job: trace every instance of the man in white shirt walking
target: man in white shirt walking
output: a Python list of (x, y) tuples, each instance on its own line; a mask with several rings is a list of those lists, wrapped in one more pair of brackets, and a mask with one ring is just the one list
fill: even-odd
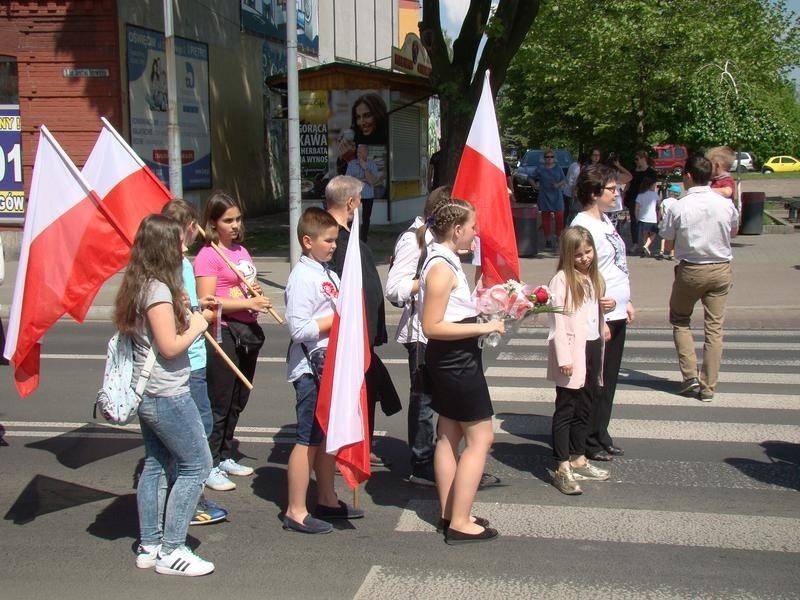
[[(677, 264), (669, 305), (669, 316), (683, 381), (677, 392), (684, 395), (697, 393), (699, 401), (709, 402), (713, 399), (723, 348), (723, 327), (725, 308), (732, 279), (730, 263), (732, 259), (731, 238), (737, 234), (739, 215), (733, 203), (721, 201), (721, 197), (709, 188), (712, 169), (711, 162), (700, 154), (687, 159), (684, 171), (684, 185), (688, 193), (666, 210), (660, 231), (667, 251), (674, 249)], [(704, 309), (704, 342), (702, 371), (698, 374), (697, 361), (690, 325), (691, 316), (698, 299), (702, 302)]]

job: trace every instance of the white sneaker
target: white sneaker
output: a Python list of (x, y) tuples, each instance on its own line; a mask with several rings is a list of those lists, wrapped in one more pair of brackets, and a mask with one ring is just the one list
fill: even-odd
[(231, 481), (228, 478), (226, 473), (218, 467), (211, 468), (211, 470), (205, 484), (208, 488), (218, 491), (228, 491), (236, 488), (236, 484)]
[(145, 546), (140, 544), (137, 549), (136, 562), (136, 567), (142, 569), (152, 568), (156, 563), (158, 553), (161, 547), (160, 544), (158, 545)]
[(587, 461), (585, 465), (581, 467), (576, 467), (572, 466), (571, 469), (575, 480), (581, 481), (588, 480), (594, 480), (603, 481), (608, 480), (610, 476), (610, 471), (596, 467)]
[(155, 571), (161, 574), (184, 576), (200, 576), (208, 574), (214, 571), (215, 566), (212, 562), (204, 560), (195, 554), (186, 546), (181, 546), (169, 554), (165, 555), (159, 554), (155, 566)]
[(237, 463), (235, 460), (229, 458), (223, 461), (219, 464), (219, 468), (228, 475), (237, 476), (248, 476), (253, 474), (254, 470), (253, 468)]

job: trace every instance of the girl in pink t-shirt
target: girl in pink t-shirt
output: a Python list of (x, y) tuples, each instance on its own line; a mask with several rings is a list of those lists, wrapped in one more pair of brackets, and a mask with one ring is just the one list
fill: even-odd
[[(227, 193), (215, 192), (207, 201), (203, 221), (207, 244), (200, 251), (195, 260), (194, 267), (199, 298), (213, 293), (221, 306), (222, 318), (218, 326), (221, 336), (220, 345), (248, 380), (252, 381), (260, 348), (264, 340), (264, 334), (257, 322), (257, 312), (267, 312), (272, 305), (269, 299), (262, 295), (252, 296), (233, 270), (210, 244), (214, 242), (254, 289), (261, 293), (256, 278), (256, 270), (249, 252), (240, 244), (244, 234), (241, 209), (237, 201)], [(208, 440), (214, 464), (206, 483), (209, 488), (221, 491), (234, 489), (236, 485), (228, 478), (232, 475), (245, 476), (254, 473), (252, 468), (238, 463), (234, 458), (233, 437), (238, 419), (249, 398), (249, 391), (212, 347), (207, 349), (207, 380), (214, 424)]]

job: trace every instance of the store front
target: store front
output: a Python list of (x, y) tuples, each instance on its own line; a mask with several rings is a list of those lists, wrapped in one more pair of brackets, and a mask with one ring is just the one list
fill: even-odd
[[(375, 182), (367, 192), (372, 194), (375, 201), (372, 216), (373, 225), (410, 220), (420, 212), (427, 192), (428, 105), (431, 89), (428, 79), (360, 65), (337, 62), (299, 70), (300, 108), (301, 189), (304, 207), (319, 204), (324, 196), (325, 185), (334, 175), (358, 172), (361, 158), (378, 174)], [(267, 81), (272, 89), (285, 88), (285, 77), (280, 76)]]

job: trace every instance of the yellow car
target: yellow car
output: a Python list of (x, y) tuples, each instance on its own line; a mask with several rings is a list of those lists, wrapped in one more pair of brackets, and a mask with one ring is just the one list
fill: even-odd
[(768, 174), (775, 172), (787, 172), (800, 171), (800, 160), (797, 159), (790, 156), (773, 156), (763, 163), (761, 173)]

